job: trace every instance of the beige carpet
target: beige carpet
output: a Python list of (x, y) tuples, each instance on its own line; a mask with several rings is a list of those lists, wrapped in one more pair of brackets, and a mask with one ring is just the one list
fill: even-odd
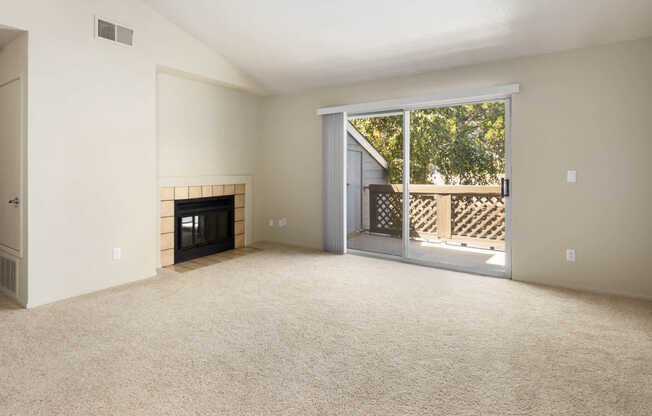
[(494, 278), (478, 277), (357, 256), (337, 256), (278, 246), (266, 246), (262, 251), (182, 274), (167, 270), (155, 279), (30, 310), (14, 309), (0, 302), (0, 414), (9, 415), (461, 415), (652, 415), (652, 303), (532, 286)]

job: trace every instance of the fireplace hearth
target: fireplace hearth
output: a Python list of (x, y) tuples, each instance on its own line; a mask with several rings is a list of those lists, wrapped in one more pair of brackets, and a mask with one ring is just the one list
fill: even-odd
[(227, 196), (174, 200), (174, 264), (235, 248), (234, 217), (234, 195)]

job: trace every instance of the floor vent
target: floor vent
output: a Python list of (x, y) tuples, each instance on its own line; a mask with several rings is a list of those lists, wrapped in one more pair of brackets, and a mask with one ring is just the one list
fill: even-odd
[(15, 295), (16, 293), (17, 269), (17, 263), (14, 261), (0, 256), (0, 287), (6, 290)]

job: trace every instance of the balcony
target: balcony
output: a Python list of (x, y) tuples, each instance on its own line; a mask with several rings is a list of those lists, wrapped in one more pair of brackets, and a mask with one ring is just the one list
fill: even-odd
[[(473, 266), (481, 264), (486, 267), (504, 268), (505, 260), (505, 201), (501, 194), (499, 186), (469, 185), (447, 186), (410, 184), (409, 222), (410, 226), (410, 257), (427, 261), (434, 259), (438, 262)], [(349, 248), (392, 254), (397, 254), (401, 252), (403, 196), (403, 185), (372, 184), (365, 187), (363, 194), (363, 231), (348, 234), (348, 244)]]

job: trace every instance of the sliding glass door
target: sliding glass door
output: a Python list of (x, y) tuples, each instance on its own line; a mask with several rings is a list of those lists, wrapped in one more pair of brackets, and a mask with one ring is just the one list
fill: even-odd
[(511, 272), (509, 262), (509, 151), (510, 99), (426, 108), (403, 109), (391, 113), (364, 115), (349, 118), (347, 126), (347, 244), (349, 249), (392, 255), (412, 262), (499, 276), (509, 276)]
[(425, 263), (431, 263), (451, 268), (495, 275), (504, 275), (506, 271), (507, 210), (506, 203), (507, 170), (505, 133), (508, 120), (505, 101), (488, 102), (410, 110), (409, 171), (409, 234), (406, 238), (406, 258)]

